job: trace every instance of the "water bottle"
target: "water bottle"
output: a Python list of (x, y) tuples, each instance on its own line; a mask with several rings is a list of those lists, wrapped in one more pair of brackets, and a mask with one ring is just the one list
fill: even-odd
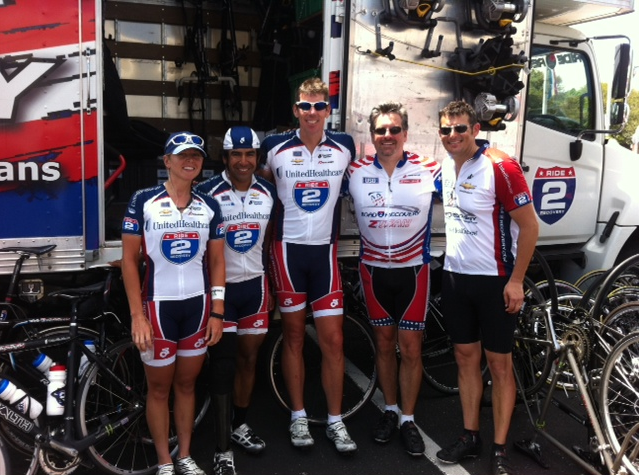
[[(78, 374), (78, 378), (82, 377), (88, 367), (90, 362), (85, 354), (83, 353), (80, 361)], [(87, 349), (93, 353), (96, 351), (95, 344), (94, 340), (84, 340), (84, 344)]]
[(66, 367), (63, 365), (53, 365), (49, 371), (49, 384), (47, 390), (47, 394), (46, 411), (48, 415), (61, 415), (64, 413), (65, 395), (66, 371)]
[(35, 419), (39, 416), (43, 409), (43, 406), (36, 400), (28, 395), (22, 390), (18, 388), (10, 381), (4, 378), (0, 384), (0, 397), (11, 405), (13, 409), (25, 415), (31, 419)]
[(41, 372), (48, 378), (50, 369), (54, 364), (53, 360), (45, 354), (41, 353), (34, 359), (32, 365)]
[(142, 361), (146, 363), (154, 359), (154, 343), (152, 340), (146, 342), (146, 350), (140, 352), (140, 356)]

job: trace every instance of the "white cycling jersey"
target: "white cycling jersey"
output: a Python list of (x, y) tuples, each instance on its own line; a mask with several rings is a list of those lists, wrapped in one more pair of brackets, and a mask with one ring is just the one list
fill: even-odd
[(137, 191), (131, 198), (124, 217), (122, 229), (123, 234), (141, 235), (146, 266), (142, 296), (144, 300), (182, 300), (206, 293), (210, 287), (210, 281), (207, 272), (207, 242), (212, 239), (220, 239), (224, 237), (224, 228), (219, 205), (214, 199), (193, 192), (188, 207), (180, 213), (163, 185)]
[(433, 196), (441, 197), (441, 167), (435, 160), (421, 157), (404, 151), (404, 158), (400, 160), (390, 177), (379, 162), (376, 156), (368, 156), (351, 163), (348, 172), (349, 193), (353, 199), (361, 238), (360, 260), (365, 264), (378, 267), (396, 268), (414, 266), (430, 262), (430, 243)]
[(351, 137), (345, 133), (326, 131), (320, 143), (311, 153), (300, 139), (299, 130), (270, 136), (264, 139), (261, 146), (262, 156), (266, 157), (266, 168), (273, 173), (277, 189), (278, 205), (275, 224), (276, 228), (275, 238), (280, 241), (299, 244), (317, 245), (334, 243), (337, 239), (340, 214), (339, 200), (346, 168), (355, 155), (354, 143)]
[(219, 203), (224, 220), (225, 230), (225, 245), (226, 282), (233, 283), (243, 282), (263, 275), (265, 271), (263, 249), (263, 245), (268, 224), (271, 218), (276, 196), (275, 187), (265, 179), (258, 177), (253, 177), (252, 183), (243, 200), (236, 192), (226, 172), (224, 170), (221, 175), (217, 175), (196, 186), (195, 190), (201, 193), (212, 197)]
[(515, 262), (519, 232), (519, 227), (510, 217), (509, 212), (532, 202), (530, 192), (519, 164), (514, 158), (506, 156), (503, 152), (485, 146), (480, 148), (474, 156), (463, 164), (456, 176), (454, 159), (447, 157), (442, 164), (443, 188), (443, 198), (446, 228), (446, 252), (444, 269), (452, 272), (475, 275), (510, 276)]

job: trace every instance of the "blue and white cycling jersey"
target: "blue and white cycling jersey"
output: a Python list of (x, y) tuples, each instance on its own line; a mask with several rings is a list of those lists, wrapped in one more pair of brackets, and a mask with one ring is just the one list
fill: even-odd
[(146, 265), (143, 292), (143, 300), (181, 300), (204, 294), (210, 287), (209, 277), (207, 271), (207, 244), (209, 240), (224, 238), (224, 227), (219, 205), (214, 199), (193, 192), (188, 206), (180, 213), (163, 184), (153, 187), (140, 190), (133, 195), (126, 210), (122, 228), (123, 234), (141, 235)]
[(226, 282), (231, 283), (243, 282), (263, 275), (265, 271), (263, 251), (263, 245), (268, 224), (271, 218), (276, 196), (276, 191), (274, 186), (266, 180), (260, 177), (254, 177), (251, 185), (245, 196), (241, 198), (236, 192), (225, 170), (221, 175), (217, 175), (202, 183), (198, 184), (195, 188), (197, 192), (213, 197), (219, 204), (223, 216), (225, 228), (225, 244)]
[(312, 152), (302, 143), (298, 130), (269, 136), (264, 139), (261, 146), (262, 156), (266, 157), (266, 169), (273, 173), (277, 189), (278, 203), (276, 214), (276, 227), (275, 240), (291, 243), (313, 245), (329, 244), (335, 242), (338, 236), (338, 229), (340, 214), (339, 199), (342, 188), (343, 177), (348, 165), (355, 155), (354, 141), (350, 135), (339, 132), (325, 131), (321, 142)]

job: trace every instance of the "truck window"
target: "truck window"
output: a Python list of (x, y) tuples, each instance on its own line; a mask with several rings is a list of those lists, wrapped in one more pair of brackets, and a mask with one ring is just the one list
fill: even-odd
[(527, 119), (538, 124), (567, 134), (576, 136), (585, 129), (594, 129), (594, 99), (592, 77), (588, 57), (578, 50), (533, 46), (531, 58), (531, 73), (529, 79), (529, 88), (527, 102)]

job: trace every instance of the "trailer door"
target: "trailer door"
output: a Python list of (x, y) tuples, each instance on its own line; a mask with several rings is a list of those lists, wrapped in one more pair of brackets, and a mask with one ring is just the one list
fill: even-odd
[[(98, 127), (96, 65), (96, 0), (30, 1), (0, 2), (0, 109), (0, 200), (3, 226), (0, 230), (0, 242), (3, 246), (57, 244), (51, 270), (70, 270), (83, 268), (85, 263), (99, 247), (99, 178), (97, 133)], [(5, 273), (11, 264), (0, 261), (0, 273)]]

